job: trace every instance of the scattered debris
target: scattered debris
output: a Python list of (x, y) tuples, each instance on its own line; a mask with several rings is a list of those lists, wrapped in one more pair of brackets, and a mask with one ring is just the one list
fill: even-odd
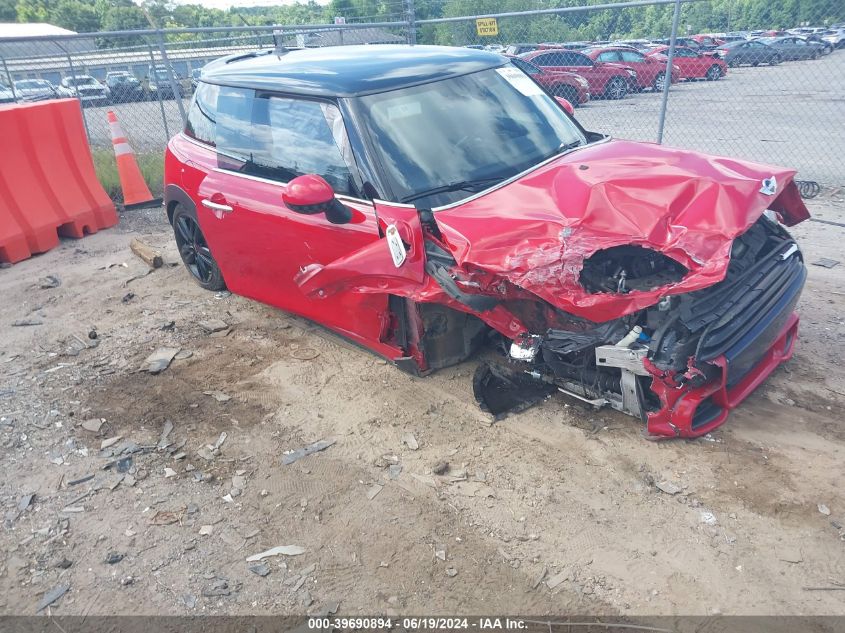
[(137, 238), (133, 238), (130, 242), (130, 248), (132, 252), (146, 263), (152, 268), (160, 268), (163, 264), (163, 259), (160, 252), (157, 251), (151, 246)]
[(117, 460), (115, 464), (116, 466), (116, 471), (119, 473), (128, 473), (133, 465), (133, 459), (131, 455), (129, 455), (124, 457)]
[(164, 347), (158, 349), (147, 357), (141, 367), (140, 371), (145, 371), (154, 375), (160, 373), (168, 368), (174, 357), (180, 351), (180, 348), (172, 348)]
[(400, 441), (404, 444), (411, 450), (415, 451), (419, 449), (419, 444), (415, 437), (413, 433), (407, 432), (401, 436)]
[(266, 577), (271, 572), (270, 568), (267, 564), (263, 562), (259, 562), (248, 566), (248, 570), (257, 575), (262, 577)]
[(531, 587), (532, 590), (536, 590), (546, 577), (548, 573), (548, 568), (544, 566), (540, 574), (536, 578), (532, 584)]
[(433, 474), (438, 475), (443, 475), (449, 471), (450, 466), (448, 462), (444, 461), (440, 461), (435, 464), (432, 469)]
[(547, 586), (551, 591), (567, 580), (571, 580), (572, 576), (572, 572), (568, 570), (564, 570), (560, 572), (549, 578), (545, 581)]
[(109, 552), (105, 559), (105, 563), (111, 565), (115, 564), (123, 560), (124, 554), (119, 553), (115, 552)]
[(137, 296), (132, 292), (128, 292), (123, 296), (121, 300), (123, 303), (127, 303)]
[(68, 486), (72, 486), (80, 484), (89, 481), (93, 479), (95, 475), (93, 474), (89, 474), (74, 480), (68, 481), (67, 484)]
[(102, 440), (100, 449), (103, 450), (115, 445), (119, 441), (123, 438), (120, 435), (116, 436)]
[(231, 396), (221, 391), (213, 390), (208, 391), (203, 391), (204, 395), (212, 396), (216, 401), (222, 403), (231, 400)]
[(197, 599), (196, 595), (190, 594), (184, 594), (181, 596), (181, 600), (185, 606), (189, 609), (194, 609), (196, 605)]
[(53, 274), (54, 275), (48, 275), (40, 279), (38, 283), (41, 289), (51, 289), (59, 287), (62, 284), (61, 280), (57, 275)]
[(19, 500), (17, 506), (18, 511), (22, 512), (28, 508), (32, 502), (35, 497), (35, 493), (30, 493), (22, 496)]
[(180, 521), (186, 510), (184, 507), (175, 511), (157, 511), (150, 519), (150, 524), (159, 526), (172, 524)]
[(283, 545), (281, 546), (277, 546), (263, 552), (250, 556), (245, 560), (248, 562), (252, 562), (259, 561), (265, 558), (279, 555), (292, 556), (302, 555), (306, 550), (302, 547), (295, 545)]
[(711, 526), (716, 525), (718, 521), (713, 513), (709, 511), (700, 511), (700, 522)]
[(403, 467), (401, 464), (391, 464), (388, 468), (388, 475), (389, 479), (393, 480), (397, 479), (400, 475), (402, 471)]
[(213, 532), (213, 526), (211, 525), (202, 525), (199, 531), (199, 535), (204, 536), (210, 536)]
[(177, 472), (171, 468), (165, 466), (164, 470), (164, 474), (165, 478), (169, 478), (173, 477), (177, 475)]
[(822, 257), (816, 261), (812, 262), (812, 265), (828, 268), (832, 268), (838, 265), (840, 262), (837, 260)]
[(205, 597), (210, 597), (227, 596), (231, 594), (231, 590), (226, 579), (218, 578), (210, 586), (203, 588), (201, 593)]
[(655, 486), (661, 491), (669, 495), (676, 495), (682, 491), (682, 487), (668, 480), (664, 480), (656, 483)]
[(43, 320), (36, 318), (28, 318), (14, 321), (11, 325), (13, 327), (20, 327), (37, 326), (43, 324)]
[(453, 568), (454, 567), (450, 567), (445, 570), (446, 575), (449, 577), (453, 577), (457, 576), (458, 572), (457, 569)]
[(328, 448), (334, 444), (337, 440), (333, 439), (321, 440), (302, 448), (287, 452), (283, 456), (281, 461), (283, 465), (288, 465), (314, 453), (322, 451)]
[(56, 568), (63, 569), (67, 569), (71, 567), (73, 563), (69, 560), (66, 558), (62, 558), (62, 559), (58, 561), (55, 565)]
[(212, 320), (200, 321), (198, 324), (205, 332), (209, 334), (218, 332), (226, 330), (230, 327), (226, 322), (220, 319), (210, 319)]
[(296, 348), (292, 350), (291, 355), (294, 359), (307, 361), (308, 360), (312, 360), (316, 358), (320, 355), (320, 351), (312, 348), (306, 347), (302, 347), (300, 348)]
[(222, 431), (217, 439), (214, 444), (209, 447), (215, 451), (220, 449), (226, 440), (228, 436), (226, 432)]
[(95, 433), (99, 432), (105, 420), (96, 418), (92, 418), (86, 420), (82, 422), (80, 426), (85, 430)]
[(36, 607), (36, 613), (40, 612), (57, 601), (69, 591), (71, 585), (65, 584), (60, 584), (44, 594), (41, 600)]
[(434, 553), (436, 558), (442, 561), (446, 561), (446, 550), (444, 546), (440, 545), (435, 547)]
[(375, 484), (370, 488), (369, 488), (367, 492), (367, 496), (368, 500), (372, 500), (380, 493), (384, 486), (379, 484)]
[(830, 509), (825, 504), (819, 503), (817, 507), (818, 507), (818, 511), (822, 514), (828, 517), (831, 513)]
[(174, 427), (173, 423), (169, 420), (165, 420), (164, 424), (157, 447), (159, 449), (163, 449), (169, 446), (168, 438)]
[(803, 557), (799, 549), (782, 548), (778, 553), (778, 559), (782, 561), (795, 564), (803, 562)]

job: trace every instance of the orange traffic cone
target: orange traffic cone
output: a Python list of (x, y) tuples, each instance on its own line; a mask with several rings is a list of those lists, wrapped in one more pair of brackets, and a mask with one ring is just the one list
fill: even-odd
[(162, 201), (161, 198), (154, 198), (141, 173), (131, 147), (114, 113), (109, 110), (108, 119), (124, 201), (125, 210), (160, 205)]

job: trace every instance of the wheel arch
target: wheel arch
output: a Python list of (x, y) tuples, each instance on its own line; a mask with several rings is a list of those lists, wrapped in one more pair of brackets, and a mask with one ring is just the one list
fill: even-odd
[(196, 215), (196, 207), (193, 201), (186, 191), (177, 185), (173, 184), (169, 184), (165, 186), (164, 196), (165, 206), (169, 223), (172, 225), (173, 221), (173, 215), (177, 206), (183, 206), (187, 208)]

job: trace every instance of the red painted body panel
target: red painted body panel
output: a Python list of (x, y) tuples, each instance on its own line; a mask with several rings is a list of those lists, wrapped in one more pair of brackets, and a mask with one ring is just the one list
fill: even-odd
[[(673, 56), (673, 64), (680, 69), (680, 79), (693, 79), (704, 78), (711, 67), (716, 66), (720, 69), (722, 76), (725, 76), (728, 72), (726, 63), (722, 59), (707, 53), (696, 53), (695, 57)], [(648, 56), (663, 58), (667, 55), (669, 46), (660, 46), (649, 51)], [(679, 50), (693, 51), (684, 47), (678, 47)]]
[[(642, 62), (621, 60), (612, 62), (632, 69), (637, 73), (636, 84), (637, 88), (645, 89), (653, 87), (655, 80), (659, 74), (665, 72), (666, 68), (666, 61), (656, 57), (643, 55), (644, 60)], [(599, 56), (605, 53), (614, 53), (631, 50), (630, 49), (617, 47), (603, 47), (584, 51), (584, 54), (591, 58), (592, 60), (597, 61)], [(673, 73), (672, 81), (677, 81), (678, 75)]]
[[(566, 311), (600, 323), (653, 305), (664, 295), (684, 293), (709, 286), (725, 278), (732, 240), (751, 226), (769, 206), (778, 209), (788, 226), (810, 217), (791, 179), (796, 171), (650, 144), (611, 140), (569, 153), (509, 184), (456, 207), (435, 211), (436, 221), (459, 266), (473, 266), (498, 275)], [(625, 295), (588, 293), (578, 281), (583, 260), (598, 250), (631, 243), (658, 250), (687, 267), (690, 272), (677, 284), (649, 291), (634, 291)], [(773, 176), (777, 179), (777, 195), (761, 194), (761, 180)]]
[[(688, 384), (681, 386), (676, 385), (670, 376), (665, 376), (648, 361), (644, 364), (654, 377), (651, 389), (659, 398), (662, 406), (658, 411), (648, 414), (646, 431), (651, 435), (669, 437), (697, 437), (707, 434), (725, 422), (730, 412), (742, 402), (780, 365), (792, 357), (796, 340), (799, 320), (797, 315), (793, 313), (777, 339), (749, 374), (733, 387), (727, 387), (728, 366), (725, 357), (716, 358), (711, 364), (718, 369), (718, 377), (696, 388)], [(698, 408), (707, 398), (721, 410), (717, 415), (706, 423), (693, 428), (693, 419)]]
[[(180, 163), (168, 161), (167, 183), (179, 182), (195, 202), (200, 226), (219, 265), (228, 288), (233, 292), (314, 320), (390, 358), (403, 356), (401, 349), (385, 342), (389, 325), (386, 294), (341, 293), (316, 301), (304, 295), (294, 280), (303, 267), (326, 264), (379, 241), (375, 212), (370, 205), (347, 201), (353, 212), (353, 222), (343, 225), (329, 224), (323, 215), (302, 215), (287, 209), (280, 198), (286, 186), (259, 179), (243, 177), (216, 170), (216, 153), (177, 135), (171, 142), (171, 149), (191, 158), (183, 164), (181, 178), (173, 172)], [(232, 213), (218, 215), (202, 206), (203, 198), (232, 206)]]
[[(547, 54), (555, 49), (545, 49), (523, 54), (520, 57), (529, 61), (549, 72), (568, 72), (576, 74), (588, 80), (590, 95), (597, 96), (604, 94), (608, 84), (613, 77), (618, 77), (628, 83), (630, 77), (621, 65), (597, 62), (590, 66), (550, 66), (542, 64), (535, 59)], [(574, 51), (565, 51), (569, 53), (574, 53)]]

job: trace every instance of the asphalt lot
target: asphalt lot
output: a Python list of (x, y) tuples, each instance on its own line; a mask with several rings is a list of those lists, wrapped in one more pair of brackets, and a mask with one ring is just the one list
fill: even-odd
[[(845, 51), (837, 51), (816, 61), (794, 61), (775, 66), (747, 67), (729, 70), (727, 77), (716, 82), (696, 81), (674, 85), (671, 91), (664, 140), (667, 144), (723, 155), (794, 167), (799, 170), (799, 178), (816, 180), (831, 187), (845, 184), (845, 127), (842, 123), (845, 107)], [(130, 103), (84, 109), (94, 147), (111, 147), (105, 110), (113, 109), (137, 152), (162, 152), (167, 138), (182, 127), (177, 102), (169, 99), (161, 105), (157, 102)], [(646, 92), (632, 95), (620, 101), (595, 100), (577, 110), (576, 116), (588, 128), (620, 137), (646, 141), (656, 141), (661, 95)], [(167, 119), (167, 131), (162, 122), (162, 105)]]

